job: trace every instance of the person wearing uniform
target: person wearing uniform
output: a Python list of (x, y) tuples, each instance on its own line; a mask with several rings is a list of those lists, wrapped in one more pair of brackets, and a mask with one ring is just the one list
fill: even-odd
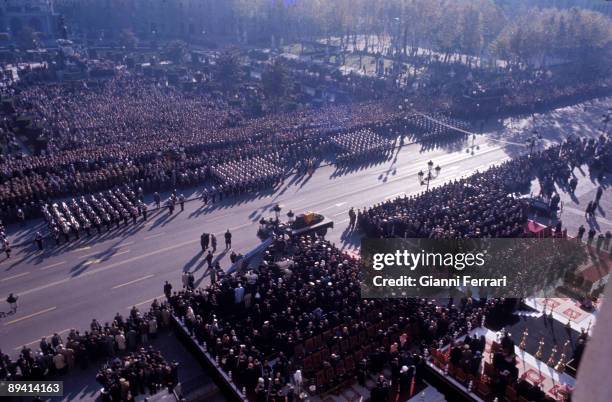
[(39, 230), (35, 236), (35, 241), (39, 250), (43, 251), (43, 237)]
[(60, 231), (57, 226), (53, 226), (52, 231), (54, 239), (55, 239), (56, 245), (60, 245)]
[(22, 227), (25, 223), (25, 216), (24, 212), (20, 207), (17, 211), (17, 217), (19, 221), (20, 225), (22, 225)]
[(9, 303), (11, 310), (12, 313), (16, 312), (17, 308), (17, 301), (18, 297), (13, 295), (13, 293), (10, 293), (6, 300), (7, 303)]
[(8, 240), (6, 238), (3, 240), (4, 246), (4, 252), (6, 253), (7, 259), (10, 258), (11, 250), (11, 248)]
[(180, 194), (178, 198), (181, 210), (181, 212), (184, 211), (185, 199), (184, 195), (182, 194)]

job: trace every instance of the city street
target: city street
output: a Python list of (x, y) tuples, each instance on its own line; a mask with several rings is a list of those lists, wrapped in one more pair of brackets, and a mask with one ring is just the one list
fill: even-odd
[[(198, 200), (188, 202), (184, 211), (168, 216), (166, 211), (152, 213), (146, 223), (141, 222), (91, 238), (84, 238), (56, 248), (48, 238), (44, 252), (39, 252), (30, 240), (24, 248), (14, 248), (11, 258), (0, 260), (0, 296), (3, 300), (12, 292), (20, 296), (16, 314), (10, 314), (0, 320), (0, 347), (4, 353), (15, 354), (23, 344), (36, 345), (41, 337), (56, 333), (65, 334), (72, 328), (86, 329), (94, 316), (103, 323), (111, 319), (117, 311), (125, 315), (133, 305), (145, 310), (153, 299), (162, 297), (162, 284), (168, 279), (176, 289), (181, 288), (181, 272), (193, 271), (198, 285), (206, 283), (208, 275), (204, 254), (200, 250), (200, 234), (205, 231), (215, 233), (219, 243), (214, 257), (221, 259), (222, 268), (227, 268), (229, 252), (224, 252), (223, 233), (229, 228), (233, 235), (233, 249), (244, 254), (259, 243), (256, 233), (261, 218), (273, 216), (272, 208), (278, 203), (282, 208), (282, 218), (290, 210), (297, 214), (307, 211), (316, 211), (334, 220), (335, 227), (327, 237), (346, 250), (353, 251), (358, 247), (357, 236), (346, 231), (349, 207), (362, 208), (392, 198), (424, 191), (417, 179), (417, 172), (425, 168), (430, 159), (442, 168), (439, 178), (431, 182), (433, 186), (465, 176), (528, 150), (521, 142), (508, 142), (487, 134), (444, 149), (438, 148), (425, 151), (417, 144), (407, 145), (396, 151), (392, 160), (347, 171), (328, 166), (317, 169), (312, 177), (289, 176), (275, 191), (255, 197), (247, 195), (205, 206)], [(596, 187), (593, 182), (581, 176), (576, 194), (580, 205), (564, 196), (565, 208), (563, 218), (571, 236), (583, 220), (584, 201), (593, 197)], [(28, 242), (28, 237), (12, 227), (12, 241)], [(602, 231), (612, 229), (610, 217), (600, 217), (598, 221)], [(608, 210), (609, 195), (605, 194), (602, 201), (603, 208)], [(8, 312), (8, 305), (3, 304), (0, 311)]]

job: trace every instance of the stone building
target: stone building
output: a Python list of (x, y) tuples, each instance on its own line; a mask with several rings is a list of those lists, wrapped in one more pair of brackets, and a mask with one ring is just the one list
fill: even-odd
[(222, 31), (227, 25), (228, 18), (232, 18), (231, 12), (233, 0), (54, 0), (56, 10), (64, 16), (67, 22), (74, 31), (85, 33), (104, 31), (113, 35), (124, 29), (129, 29), (143, 39), (154, 35), (161, 38), (194, 36)]
[(48, 36), (54, 36), (57, 30), (57, 21), (58, 15), (54, 12), (53, 0), (4, 0), (0, 2), (0, 32), (7, 32), (12, 35), (18, 34), (23, 28), (28, 27), (34, 31), (42, 33)]

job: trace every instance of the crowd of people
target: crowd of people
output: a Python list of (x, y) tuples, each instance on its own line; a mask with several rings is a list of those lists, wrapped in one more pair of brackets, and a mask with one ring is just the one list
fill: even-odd
[(557, 208), (554, 183), (570, 190), (572, 181), (576, 179), (572, 174), (573, 168), (587, 163), (595, 177), (602, 177), (612, 161), (612, 142), (604, 135), (598, 139), (583, 139), (569, 138), (563, 144), (513, 159), (467, 178), (458, 179), (417, 195), (390, 200), (357, 212), (357, 226), (370, 237), (419, 237), (442, 238), (485, 237), (517, 237), (523, 233), (529, 206), (528, 200), (518, 197), (522, 193), (529, 193), (532, 179), (539, 179), (542, 194), (549, 200), (551, 208)]
[(147, 207), (143, 200), (143, 194), (137, 195), (128, 185), (94, 195), (82, 196), (67, 202), (55, 203), (51, 205), (45, 204), (42, 208), (42, 212), (50, 233), (58, 246), (63, 236), (65, 242), (69, 241), (72, 233), (78, 239), (83, 231), (90, 237), (94, 228), (97, 233), (101, 233), (103, 229), (110, 230), (115, 224), (118, 228), (122, 223), (127, 225), (131, 222), (135, 223), (141, 215), (145, 221), (147, 217)]
[(371, 376), (378, 377), (385, 368), (393, 367), (392, 378), (386, 379), (396, 387), (403, 383), (402, 389), (386, 390), (390, 392), (407, 392), (406, 381), (397, 381), (401, 374), (419, 377), (418, 367), (428, 346), (449, 341), (479, 325), (487, 314), (498, 308), (498, 301), (464, 299), (458, 304), (440, 305), (431, 300), (409, 299), (385, 300), (361, 299), (359, 287), (359, 261), (321, 238), (304, 236), (292, 238), (278, 238), (268, 249), (258, 270), (249, 270), (227, 275), (205, 288), (187, 289), (172, 293), (169, 298), (174, 314), (183, 321), (195, 340), (207, 350), (240, 389), (244, 388), (249, 396), (261, 401), (264, 394), (281, 395), (307, 389), (315, 393), (330, 389), (356, 376), (364, 381)]
[(375, 133), (370, 129), (361, 129), (356, 131), (337, 135), (331, 138), (331, 142), (339, 151), (336, 157), (337, 163), (345, 163), (354, 162), (360, 160), (370, 160), (380, 158), (386, 156), (391, 150), (391, 142), (387, 139)]
[(254, 191), (263, 188), (273, 186), (283, 179), (284, 170), (276, 164), (261, 157), (256, 156), (248, 159), (229, 161), (214, 167), (211, 170), (214, 177), (232, 194)]
[(470, 128), (466, 122), (440, 113), (435, 113), (430, 116), (420, 114), (416, 114), (410, 117), (406, 120), (407, 126), (411, 128), (411, 137), (416, 141), (424, 143), (434, 142), (438, 143), (443, 142), (449, 142), (463, 139), (467, 136), (467, 132)]
[(142, 347), (137, 351), (121, 357), (116, 357), (109, 361), (98, 373), (96, 377), (97, 382), (103, 387), (101, 394), (101, 400), (105, 402), (135, 401), (138, 395), (153, 395), (162, 389), (167, 388), (170, 393), (178, 383), (178, 363), (166, 361), (160, 352), (149, 346), (148, 348)]
[[(171, 311), (165, 302), (161, 303), (156, 300), (152, 304), (150, 310), (143, 313), (134, 306), (127, 317), (117, 313), (111, 322), (101, 323), (93, 318), (88, 330), (82, 331), (71, 329), (64, 339), (61, 333), (56, 333), (49, 337), (42, 337), (37, 348), (29, 344), (22, 347), (17, 358), (13, 360), (8, 354), (0, 353), (0, 379), (12, 381), (38, 381), (56, 378), (76, 369), (85, 369), (91, 365), (112, 359), (138, 360), (142, 353), (151, 353), (160, 356), (149, 345), (152, 339), (156, 338), (160, 330), (170, 326)], [(138, 381), (142, 380), (141, 373), (136, 373), (140, 377), (131, 385), (138, 387), (149, 385)], [(160, 359), (153, 359), (150, 364), (158, 364)], [(148, 369), (152, 367), (140, 364), (140, 368)], [(133, 392), (134, 397), (139, 394)], [(144, 359), (142, 363), (148, 363)]]
[[(397, 135), (418, 131), (417, 138), (443, 135), (438, 128), (429, 133), (408, 123), (410, 111), (399, 109), (391, 99), (336, 105), (322, 109), (303, 109), (295, 112), (273, 113), (258, 118), (244, 119), (239, 106), (233, 106), (228, 97), (216, 91), (187, 91), (168, 85), (164, 79), (145, 76), (128, 70), (106, 80), (18, 87), (14, 95), (15, 103), (12, 118), (28, 116), (34, 126), (39, 127), (44, 144), (41, 155), (5, 156), (0, 164), (0, 212), (5, 221), (14, 221), (20, 208), (28, 219), (40, 215), (40, 203), (51, 203), (63, 197), (78, 197), (126, 185), (143, 188), (145, 192), (212, 184), (221, 174), (224, 184), (251, 187), (314, 157), (321, 159), (329, 148), (331, 135), (343, 134), (344, 141), (355, 144), (363, 142), (363, 134), (369, 130), (380, 136), (393, 140)], [(268, 160), (266, 177), (253, 176), (253, 170), (261, 167), (261, 158)]]

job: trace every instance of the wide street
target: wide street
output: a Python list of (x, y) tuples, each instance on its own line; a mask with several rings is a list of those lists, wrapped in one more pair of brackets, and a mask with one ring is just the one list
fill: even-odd
[[(312, 177), (289, 176), (275, 191), (266, 194), (229, 199), (207, 206), (196, 200), (187, 203), (184, 211), (168, 217), (167, 212), (154, 212), (148, 221), (90, 238), (85, 237), (58, 248), (47, 241), (45, 251), (39, 252), (30, 241), (22, 248), (15, 247), (10, 260), (0, 256), (0, 296), (4, 301), (10, 292), (20, 295), (18, 311), (0, 319), (0, 347), (4, 353), (15, 354), (23, 344), (36, 345), (40, 338), (57, 332), (63, 335), (71, 328), (88, 329), (91, 319), (95, 317), (103, 323), (111, 319), (117, 311), (125, 315), (133, 305), (145, 309), (153, 299), (161, 297), (163, 282), (169, 280), (176, 290), (181, 287), (181, 273), (188, 270), (194, 272), (197, 284), (206, 283), (208, 272), (198, 240), (203, 231), (217, 233), (218, 249), (215, 257), (222, 258), (222, 267), (227, 269), (229, 252), (224, 253), (223, 234), (228, 227), (233, 234), (233, 249), (244, 254), (259, 243), (256, 234), (259, 218), (273, 216), (272, 207), (278, 203), (282, 208), (282, 217), (290, 209), (297, 214), (306, 211), (319, 212), (334, 220), (335, 227), (327, 237), (347, 250), (355, 250), (357, 236), (346, 232), (349, 207), (361, 208), (405, 194), (414, 194), (424, 190), (415, 176), (431, 160), (442, 168), (440, 176), (432, 182), (433, 186), (482, 170), (528, 149), (519, 142), (509, 143), (486, 133), (460, 144), (424, 151), (419, 144), (408, 145), (396, 150), (392, 159), (378, 164), (347, 171), (329, 165), (317, 169)], [(583, 205), (566, 208), (570, 233), (584, 220), (579, 212)], [(593, 196), (595, 187), (589, 179), (580, 180), (577, 196), (580, 201)], [(12, 227), (12, 238), (27, 241), (28, 237)], [(600, 220), (601, 229), (607, 230), (612, 228), (608, 217)], [(7, 312), (8, 306), (3, 302), (0, 311)], [(593, 122), (593, 133), (599, 127), (598, 122)]]

